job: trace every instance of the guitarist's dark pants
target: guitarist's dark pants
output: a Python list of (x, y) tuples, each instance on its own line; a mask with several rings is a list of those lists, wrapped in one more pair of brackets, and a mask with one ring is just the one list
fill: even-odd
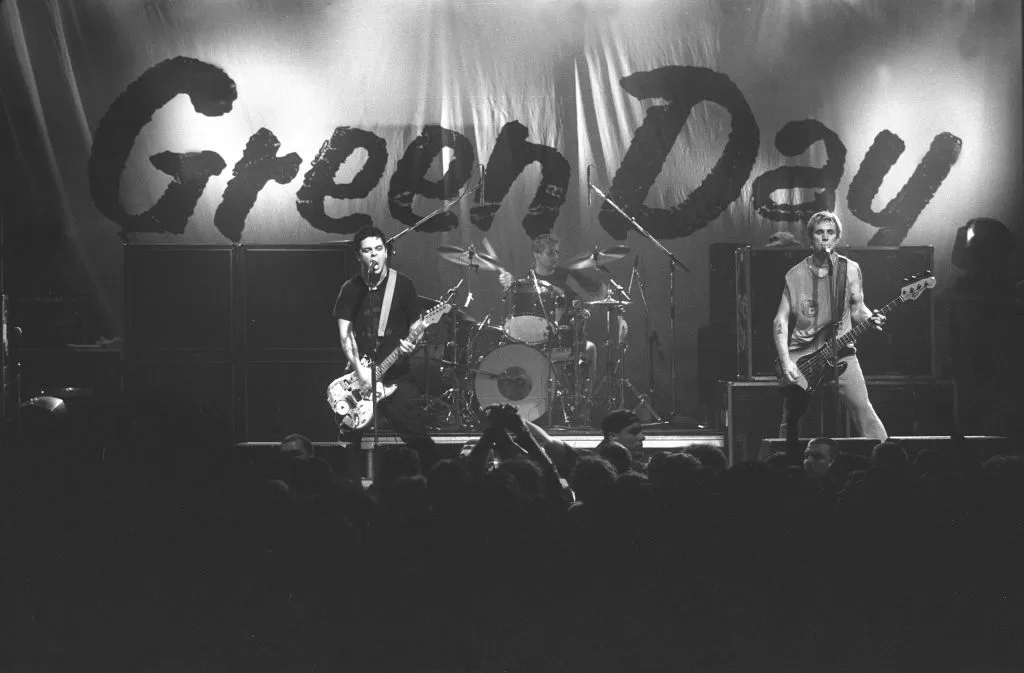
[[(425, 475), (438, 459), (437, 446), (429, 434), (429, 430), (420, 400), (421, 396), (417, 385), (410, 376), (406, 375), (394, 380), (388, 380), (385, 376), (385, 382), (397, 385), (396, 389), (389, 397), (378, 403), (377, 409), (381, 420), (386, 419), (390, 430), (397, 433), (407, 447), (416, 451), (420, 459), (422, 473)], [(364, 435), (372, 438), (373, 428), (372, 422), (364, 428), (344, 433), (339, 438), (341, 442), (351, 443), (357, 452), (361, 450), (360, 443)]]

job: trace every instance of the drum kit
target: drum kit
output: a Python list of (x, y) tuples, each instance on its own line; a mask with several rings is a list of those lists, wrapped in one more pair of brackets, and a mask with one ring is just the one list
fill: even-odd
[[(562, 289), (532, 274), (513, 281), (505, 291), (501, 315), (488, 314), (479, 322), (463, 310), (455, 311), (424, 340), (424, 355), (440, 375), (439, 394), (431, 396), (428, 382), (428, 410), (434, 416), (437, 429), (478, 429), (483, 417), (482, 410), (492, 404), (511, 404), (527, 420), (553, 427), (591, 427), (593, 415), (621, 405), (623, 380), (622, 363), (626, 351), (624, 309), (631, 303), (625, 291), (612, 280), (613, 289), (606, 298), (594, 301), (570, 300)], [(603, 310), (608, 330), (606, 375), (600, 382), (588, 380), (585, 331), (593, 312)], [(442, 259), (470, 270), (505, 271), (496, 254), (444, 245), (437, 250)], [(562, 267), (572, 270), (603, 268), (603, 264), (621, 259), (630, 252), (626, 246), (613, 246), (568, 260)]]

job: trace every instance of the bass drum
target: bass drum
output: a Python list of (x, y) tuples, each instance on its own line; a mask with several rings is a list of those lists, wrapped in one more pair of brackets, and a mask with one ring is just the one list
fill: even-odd
[(541, 351), (523, 344), (507, 344), (494, 349), (485, 355), (478, 366), (474, 384), (474, 391), (481, 410), (492, 404), (509, 404), (517, 408), (522, 418), (532, 421), (542, 416), (548, 410), (548, 395), (551, 382), (551, 363)]

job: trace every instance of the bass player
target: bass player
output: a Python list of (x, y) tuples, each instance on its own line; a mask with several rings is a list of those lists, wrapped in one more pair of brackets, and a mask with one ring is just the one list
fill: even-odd
[[(406, 338), (421, 309), (419, 297), (411, 279), (390, 268), (391, 249), (382, 231), (372, 226), (365, 226), (356, 233), (353, 244), (360, 267), (359, 273), (342, 284), (333, 309), (333, 316), (337, 319), (342, 349), (349, 364), (354, 370), (363, 389), (369, 391), (371, 386), (371, 369), (361, 362), (361, 356), (368, 356), (372, 362), (377, 362), (397, 347), (404, 355), (384, 373), (382, 383), (397, 386), (391, 395), (378, 401), (377, 412), (383, 415), (405, 444), (419, 454), (422, 469), (424, 474), (437, 459), (437, 448), (430, 436), (422, 408), (416, 404), (420, 396), (418, 387), (411, 376), (407, 356), (415, 350), (416, 345)], [(353, 430), (340, 437), (341, 441), (353, 443), (358, 449), (363, 430)], [(387, 316), (382, 335), (380, 329), (381, 315), (386, 312)]]
[[(834, 249), (842, 235), (842, 223), (832, 211), (821, 211), (811, 216), (806, 225), (805, 234), (811, 243), (812, 254), (791, 268), (786, 274), (785, 285), (774, 322), (774, 340), (779, 360), (783, 400), (783, 416), (779, 433), (787, 440), (787, 454), (799, 458), (799, 421), (807, 409), (811, 397), (806, 380), (791, 354), (821, 341), (825, 337), (832, 336), (832, 326), (838, 323), (838, 337), (850, 330), (853, 324), (869, 321), (874, 328), (881, 330), (885, 324), (885, 316), (871, 311), (864, 303), (861, 268), (856, 262), (836, 253)], [(887, 437), (886, 430), (870, 402), (864, 377), (856, 355), (856, 349), (851, 346), (838, 352), (839, 395), (862, 436), (882, 440)], [(834, 315), (833, 306), (839, 306), (839, 319)]]

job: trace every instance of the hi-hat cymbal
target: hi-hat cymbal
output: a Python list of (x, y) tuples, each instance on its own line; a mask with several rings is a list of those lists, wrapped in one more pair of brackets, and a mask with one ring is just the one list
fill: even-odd
[(495, 258), (483, 253), (477, 252), (473, 249), (466, 250), (455, 246), (450, 246), (444, 245), (437, 248), (438, 254), (444, 259), (458, 265), (475, 267), (487, 270), (500, 271), (504, 268)]
[(611, 246), (602, 250), (596, 249), (592, 252), (577, 256), (560, 265), (567, 269), (574, 270), (578, 270), (590, 268), (595, 268), (609, 262), (618, 260), (629, 254), (630, 250), (627, 246)]

